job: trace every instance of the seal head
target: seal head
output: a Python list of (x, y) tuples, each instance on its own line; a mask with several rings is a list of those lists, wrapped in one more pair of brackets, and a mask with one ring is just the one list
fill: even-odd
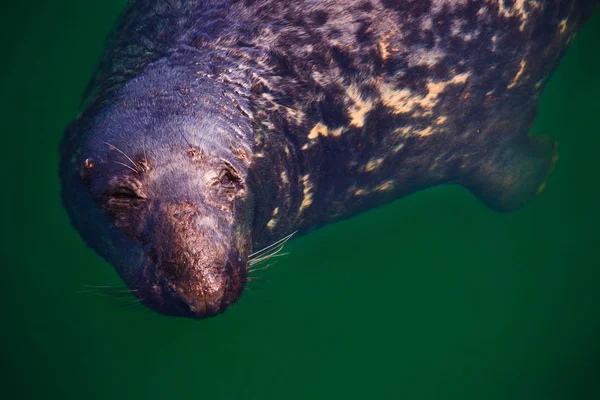
[[(101, 112), (81, 141), (79, 160), (81, 182), (85, 185), (87, 194), (95, 205), (91, 213), (86, 204), (70, 201), (68, 206), (72, 219), (76, 220), (88, 243), (113, 265), (138, 299), (147, 306), (164, 314), (200, 318), (221, 313), (239, 298), (245, 285), (247, 274), (246, 261), (251, 249), (252, 200), (247, 181), (248, 165), (240, 154), (245, 152), (241, 123), (223, 89), (201, 79), (185, 77), (186, 73), (170, 66), (167, 73), (160, 68), (136, 78), (124, 87), (117, 101)], [(236, 116), (238, 124), (231, 123)]]

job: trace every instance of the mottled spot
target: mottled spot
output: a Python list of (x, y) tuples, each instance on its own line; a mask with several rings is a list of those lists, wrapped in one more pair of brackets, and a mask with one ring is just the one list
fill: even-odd
[(369, 160), (367, 164), (365, 165), (364, 170), (367, 172), (371, 172), (375, 170), (381, 166), (384, 160), (384, 158), (375, 158), (377, 159), (373, 159)]
[(280, 177), (283, 183), (285, 184), (289, 183), (289, 179), (285, 170), (281, 172)]
[(354, 195), (357, 196), (363, 196), (369, 193), (363, 189), (358, 189), (354, 191)]
[(435, 132), (430, 126), (428, 127), (418, 131), (415, 131), (414, 133), (419, 136), (428, 136), (434, 133)]
[(404, 127), (403, 127), (395, 129), (393, 133), (406, 136), (407, 135), (408, 135), (414, 130), (414, 126), (406, 126)]
[(311, 76), (312, 80), (316, 83), (321, 86), (324, 86), (325, 84), (325, 75), (318, 71), (312, 71)]
[(409, 67), (420, 66), (433, 67), (437, 65), (445, 56), (446, 58), (446, 53), (440, 49), (435, 47), (429, 50), (422, 48), (411, 51), (408, 57), (408, 63)]
[(443, 11), (444, 7), (449, 11), (453, 11), (458, 7), (456, 6), (461, 6), (466, 4), (468, 0), (433, 0), (431, 7), (431, 14), (438, 14)]
[(365, 118), (366, 114), (373, 109), (373, 103), (369, 100), (363, 100), (360, 93), (358, 89), (355, 85), (351, 85), (346, 91), (347, 98), (352, 102), (348, 109), (348, 114), (351, 120), (349, 125), (360, 128), (364, 126)]
[(290, 120), (294, 122), (298, 125), (302, 125), (305, 119), (305, 115), (303, 111), (288, 107), (281, 107), (281, 108), (286, 114)]
[(398, 90), (388, 84), (382, 84), (380, 90), (382, 100), (384, 105), (392, 109), (394, 114), (411, 113), (417, 106), (425, 110), (431, 110), (438, 104), (438, 96), (445, 90), (448, 85), (459, 84), (464, 84), (470, 75), (468, 72), (454, 76), (451, 80), (439, 82), (431, 81), (427, 82), (427, 94), (423, 96), (413, 94), (411, 90), (407, 89)]
[(394, 30), (385, 34), (380, 37), (377, 43), (379, 54), (382, 61), (383, 62), (387, 61), (387, 60), (391, 54), (390, 49), (390, 39), (398, 32)]
[(279, 220), (278, 216), (279, 214), (279, 207), (277, 207), (273, 210), (272, 217), (268, 222), (267, 225), (268, 229), (272, 230), (273, 229), (275, 228)]
[(312, 128), (308, 135), (308, 139), (313, 140), (320, 136), (326, 137), (331, 135), (332, 136), (339, 136), (342, 134), (343, 128), (341, 127), (331, 130), (324, 124), (319, 122)]
[(561, 34), (563, 34), (566, 32), (567, 28), (567, 23), (568, 19), (566, 18), (562, 20), (561, 20), (558, 26), (560, 35)]
[(300, 180), (303, 186), (303, 199), (299, 211), (300, 214), (313, 203), (313, 194), (312, 192), (313, 186), (309, 179), (309, 174), (305, 174), (307, 175), (302, 176)]
[(447, 120), (447, 116), (441, 116), (437, 118), (436, 123), (438, 125), (443, 125)]
[[(497, 4), (498, 8), (498, 14), (503, 17), (508, 19), (509, 18), (514, 17), (518, 18), (521, 22), (520, 29), (522, 31), (526, 25), (529, 18), (529, 14), (532, 9), (540, 8), (540, 4), (536, 1), (532, 0), (516, 0), (512, 1), (502, 0), (487, 0), (488, 3)], [(506, 4), (508, 3), (512, 3), (512, 6)]]
[(527, 63), (525, 60), (521, 60), (519, 69), (511, 82), (507, 87), (507, 89), (511, 89), (515, 87), (523, 74), (525, 70)]
[(392, 151), (394, 154), (399, 152), (403, 149), (405, 145), (404, 143), (402, 143), (395, 145), (392, 149)]
[(379, 185), (374, 189), (377, 191), (388, 191), (394, 188), (394, 182), (395, 181), (389, 180), (387, 181), (386, 181), (380, 185)]
[(544, 191), (546, 186), (546, 182), (544, 182), (537, 188), (536, 193), (538, 195), (539, 195)]

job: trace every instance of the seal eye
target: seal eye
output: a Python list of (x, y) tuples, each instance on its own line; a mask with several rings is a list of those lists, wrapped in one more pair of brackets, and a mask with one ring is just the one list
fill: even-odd
[(238, 179), (237, 178), (231, 171), (227, 169), (222, 169), (219, 175), (219, 181), (222, 186), (229, 187), (233, 187), (235, 183), (236, 183)]
[(125, 209), (135, 209), (139, 207), (143, 204), (145, 197), (137, 192), (131, 187), (124, 185), (116, 185), (108, 190), (104, 195), (104, 208), (113, 214)]
[(110, 196), (114, 198), (127, 199), (137, 199), (141, 197), (130, 188), (125, 186), (120, 186), (115, 188), (109, 193)]

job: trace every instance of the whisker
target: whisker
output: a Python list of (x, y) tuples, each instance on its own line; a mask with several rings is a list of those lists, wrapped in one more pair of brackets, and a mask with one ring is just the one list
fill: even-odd
[(135, 169), (137, 171), (139, 167), (127, 154), (115, 146), (107, 142), (102, 142), (107, 145), (108, 145), (111, 150), (113, 150), (113, 149), (117, 151), (125, 157), (131, 162)]
[[(261, 257), (260, 259), (254, 260), (248, 264), (251, 268), (254, 265), (256, 265), (263, 261), (267, 260), (271, 258), (282, 257), (290, 254), (289, 252), (278, 254), (277, 253), (277, 252), (267, 256)], [(279, 250), (280, 251), (282, 248)]]
[(272, 244), (263, 248), (263, 249), (257, 251), (249, 255), (248, 257), (250, 260), (257, 257), (262, 254), (274, 248), (284, 244), (296, 233), (299, 231), (295, 231), (290, 234), (286, 236)]
[(134, 289), (132, 290), (130, 289), (126, 286), (120, 286), (100, 285), (92, 285), (82, 284), (81, 286), (83, 287), (95, 289), (104, 289), (119, 290), (123, 290), (138, 291)]
[(80, 290), (75, 293), (80, 294), (90, 293), (106, 296), (114, 296), (112, 297), (122, 296), (133, 295), (133, 291), (124, 291), (120, 292), (118, 291), (102, 290), (92, 289), (89, 289), (85, 290)]
[(135, 173), (137, 173), (139, 172), (135, 169), (131, 167), (130, 166), (120, 162), (116, 161), (114, 161), (114, 162), (123, 166), (131, 170)]
[(264, 270), (277, 263), (277, 261), (274, 262), (266, 265), (267, 266), (259, 267), (251, 269), (248, 270), (248, 273), (253, 273), (259, 271)]
[(76, 291), (78, 294), (89, 293), (100, 296), (107, 297), (124, 297), (133, 296), (138, 290), (134, 289), (130, 289), (125, 286), (96, 285), (90, 285), (82, 284), (83, 290)]
[(144, 155), (144, 161), (146, 164), (147, 166), (148, 161), (146, 149), (146, 147), (145, 134), (142, 138), (142, 142)]
[[(264, 287), (258, 286), (253, 286), (251, 287), (247, 286), (244, 288), (244, 292), (249, 291), (249, 292), (256, 291), (261, 291), (265, 289)], [(265, 283), (268, 281), (262, 281), (260, 283), (266, 282)]]
[(133, 289), (129, 289), (127, 286), (117, 287), (106, 285), (80, 285), (86, 289), (82, 290), (76, 292), (79, 293), (93, 293), (109, 295), (125, 295), (129, 294), (130, 295), (139, 290)]
[(137, 305), (145, 299), (143, 298), (142, 298), (123, 304), (119, 305), (118, 307), (124, 308), (128, 308), (131, 309), (131, 307)]
[(250, 260), (250, 262), (255, 262), (259, 260), (269, 256), (270, 255), (276, 254), (281, 251), (284, 247), (283, 243), (282, 245), (281, 245), (261, 254), (259, 257), (255, 257)]
[(258, 258), (254, 259), (249, 262), (249, 267), (250, 267), (257, 264), (276, 256), (282, 249), (283, 251), (283, 244), (281, 247), (277, 248), (277, 250), (262, 256)]
[(194, 148), (191, 144), (187, 139), (183, 133), (183, 132), (180, 131), (180, 134), (189, 147), (190, 148)]
[(94, 291), (89, 292), (99, 296), (106, 297), (112, 297), (116, 298), (123, 297), (129, 297), (133, 296), (133, 294), (128, 292), (126, 293), (113, 293)]
[(272, 249), (284, 244), (285, 244), (285, 242), (291, 238), (291, 237), (295, 232), (279, 240), (264, 248), (249, 255), (249, 259), (253, 259), (259, 257), (260, 255), (272, 250)]

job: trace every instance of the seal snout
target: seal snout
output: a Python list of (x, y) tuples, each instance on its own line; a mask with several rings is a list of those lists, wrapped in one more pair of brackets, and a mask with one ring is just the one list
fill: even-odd
[(152, 300), (146, 303), (151, 307), (168, 314), (195, 317), (199, 318), (215, 315), (223, 311), (241, 295), (246, 277), (246, 268), (242, 264), (242, 259), (226, 233), (228, 229), (220, 224), (218, 219), (211, 218), (210, 210), (185, 203), (162, 205), (152, 226), (152, 243), (150, 243), (149, 258), (152, 263), (155, 276), (153, 280), (159, 284), (161, 290), (155, 293)]

